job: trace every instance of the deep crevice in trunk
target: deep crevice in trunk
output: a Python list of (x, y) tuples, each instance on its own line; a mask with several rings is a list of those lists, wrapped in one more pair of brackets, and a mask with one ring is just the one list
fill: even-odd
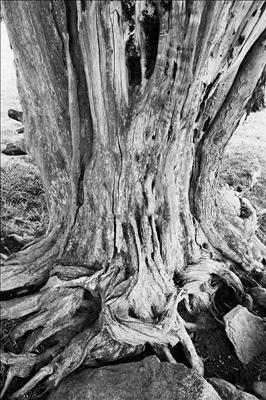
[(143, 12), (144, 18), (142, 23), (145, 36), (145, 43), (146, 63), (145, 68), (146, 66), (145, 76), (146, 80), (150, 78), (152, 74), (154, 69), (157, 56), (159, 36), (159, 17), (156, 8), (152, 11), (152, 15), (146, 10)]

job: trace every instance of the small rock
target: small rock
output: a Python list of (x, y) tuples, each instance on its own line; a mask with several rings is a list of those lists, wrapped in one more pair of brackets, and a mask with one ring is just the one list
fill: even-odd
[(210, 378), (207, 380), (211, 383), (222, 399), (223, 400), (256, 400), (258, 399), (254, 396), (250, 394), (237, 389), (235, 386), (228, 382), (222, 379), (214, 378)]
[(266, 345), (265, 324), (262, 318), (260, 318), (249, 312), (245, 307), (238, 305), (224, 316), (225, 328), (228, 337), (234, 347), (237, 356), (242, 363), (247, 364), (260, 354), (266, 353)]
[(0, 253), (0, 259), (1, 261), (5, 261), (8, 257), (8, 256), (2, 253)]
[(10, 143), (7, 143), (6, 147), (2, 152), (3, 154), (8, 155), (26, 155), (27, 153), (24, 140), (23, 139), (18, 141)]
[(18, 111), (13, 109), (9, 109), (8, 112), (9, 119), (10, 118), (16, 120), (20, 122), (23, 122), (23, 113), (22, 111)]
[(182, 364), (172, 364), (165, 362), (160, 362), (156, 356), (150, 356), (141, 361), (85, 370), (79, 373), (73, 374), (63, 380), (56, 391), (50, 395), (49, 400), (152, 400), (221, 400), (221, 398), (210, 384), (201, 376), (193, 370), (186, 367)]
[(16, 130), (17, 133), (20, 134), (24, 133), (24, 127), (24, 126), (17, 129)]
[(266, 381), (258, 381), (260, 382), (255, 382), (253, 385), (253, 389), (255, 393), (256, 394), (260, 396), (263, 400), (266, 400)]
[(254, 300), (259, 304), (265, 308), (266, 308), (266, 289), (261, 287), (255, 287), (250, 289), (250, 292)]

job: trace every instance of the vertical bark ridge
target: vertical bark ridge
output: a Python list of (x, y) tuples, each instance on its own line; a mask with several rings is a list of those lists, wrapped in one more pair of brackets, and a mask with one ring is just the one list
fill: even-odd
[(146, 8), (147, 4), (146, 0), (141, 0), (135, 3), (135, 38), (138, 48), (139, 46), (140, 51), (140, 55), (141, 75), (141, 81), (142, 89), (145, 85), (146, 81), (145, 77), (146, 63), (146, 58), (145, 39), (145, 35), (143, 25), (143, 18), (144, 20), (143, 12)]
[[(209, 48), (209, 57), (206, 58), (209, 64), (206, 69), (211, 75), (207, 76), (208, 81), (205, 82), (206, 88), (207, 98), (203, 98), (202, 115), (197, 116), (197, 123), (195, 127), (198, 132), (198, 140), (206, 131), (211, 122), (215, 117), (215, 115), (223, 104), (237, 74), (239, 67), (249, 50), (264, 30), (265, 14), (258, 18), (254, 18), (250, 19), (250, 13), (251, 5), (246, 2), (246, 4), (237, 4), (232, 8), (228, 8), (229, 15), (236, 12), (243, 17), (238, 21), (245, 21), (241, 24), (240, 22), (236, 25), (233, 19), (229, 19), (229, 25), (223, 38), (218, 40), (214, 40), (213, 48)], [(240, 45), (239, 42), (235, 42), (235, 35), (241, 36), (246, 26), (251, 30), (251, 34), (248, 40)], [(228, 43), (230, 43), (230, 58), (228, 55)], [(262, 8), (262, 3), (258, 1), (258, 7)], [(225, 14), (225, 18), (228, 19), (228, 14)]]
[[(23, 7), (22, 2), (15, 2), (16, 10), (9, 10), (6, 14), (6, 21), (13, 16), (19, 15), (24, 19), (31, 22), (24, 27), (26, 40), (34, 39), (32, 43), (28, 45), (27, 50), (22, 48), (18, 49), (16, 41), (11, 44), (16, 54), (16, 60), (19, 72), (19, 88), (22, 104), (25, 110), (25, 122), (28, 134), (26, 138), (35, 159), (36, 158), (45, 177), (44, 183), (50, 210), (56, 216), (58, 208), (54, 205), (60, 199), (63, 204), (66, 194), (65, 189), (69, 187), (69, 182), (67, 169), (69, 164), (68, 153), (71, 147), (69, 140), (69, 120), (66, 113), (64, 118), (57, 113), (58, 107), (66, 111), (68, 86), (63, 54), (57, 51), (53, 57), (47, 50), (42, 53), (37, 38), (43, 44), (42, 48), (58, 46), (58, 49), (62, 49), (61, 39), (54, 28), (54, 22), (48, 2), (40, 4), (31, 3), (30, 7)], [(49, 126), (50, 132), (54, 132), (55, 141), (52, 142), (43, 121)], [(61, 176), (61, 181), (56, 182), (55, 176)], [(62, 19), (62, 14), (57, 6), (57, 12)], [(34, 59), (40, 65), (37, 71)], [(50, 31), (49, 36), (44, 35), (48, 29)], [(28, 62), (22, 66), (24, 57)], [(41, 135), (34, 135), (33, 132), (41, 132)], [(14, 27), (12, 37), (14, 37), (16, 27)], [(58, 154), (57, 158), (52, 157), (54, 153)], [(25, 54), (32, 54), (28, 59)], [(40, 22), (43, 29), (40, 33)], [(35, 91), (38, 85), (40, 92)], [(21, 32), (16, 32), (19, 37)], [(55, 81), (59, 83), (57, 87)]]
[[(77, 164), (80, 164), (79, 179), (77, 192), (77, 202), (80, 206), (83, 201), (83, 180), (86, 167), (88, 164), (92, 154), (92, 125), (90, 105), (88, 95), (88, 91), (84, 67), (78, 34), (78, 12), (75, 3), (66, 2), (66, 13), (68, 22), (69, 42), (69, 47), (68, 52), (73, 68), (72, 76), (76, 77), (76, 84), (78, 115), (80, 120), (79, 127), (76, 134), (77, 140), (79, 143), (73, 146), (73, 153), (75, 146), (80, 154)], [(69, 94), (71, 86), (69, 81)], [(70, 119), (73, 120), (74, 116)], [(71, 64), (70, 66), (70, 72), (71, 70)]]
[(110, 4), (110, 17), (111, 31), (109, 32), (111, 45), (113, 49), (112, 68), (112, 85), (116, 94), (116, 98), (120, 108), (121, 109), (129, 105), (128, 80), (126, 65), (126, 58), (125, 49), (126, 43), (129, 34), (128, 27), (124, 28), (124, 24), (121, 3), (120, 1), (115, 1)]

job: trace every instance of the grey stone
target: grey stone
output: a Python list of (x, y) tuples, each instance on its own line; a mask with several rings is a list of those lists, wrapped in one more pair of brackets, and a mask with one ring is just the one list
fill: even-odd
[(6, 147), (3, 151), (2, 149), (2, 153), (9, 156), (16, 155), (26, 155), (27, 153), (27, 151), (25, 143), (24, 138), (20, 140), (19, 140), (9, 143), (6, 144)]
[(166, 362), (160, 362), (156, 356), (150, 356), (141, 361), (110, 366), (106, 366), (96, 369), (87, 369), (79, 373), (73, 374), (62, 381), (57, 390), (49, 396), (49, 400), (157, 400), (161, 399), (166, 400), (222, 400), (214, 389), (204, 378), (194, 371), (181, 364), (174, 365)]
[(266, 381), (258, 381), (260, 382), (255, 382), (253, 385), (253, 389), (256, 394), (260, 396), (261, 399), (266, 400)]
[(252, 296), (256, 302), (265, 308), (266, 308), (266, 289), (261, 287), (255, 287), (250, 290)]
[(17, 129), (16, 130), (17, 133), (20, 134), (24, 133), (24, 127), (24, 126)]
[(242, 363), (247, 364), (260, 354), (266, 353), (266, 345), (265, 324), (262, 318), (257, 317), (246, 309), (245, 307), (238, 305), (224, 316), (225, 328), (228, 337), (234, 347), (237, 356)]
[(228, 382), (222, 379), (214, 378), (209, 378), (208, 380), (213, 386), (220, 396), (222, 400), (257, 400), (257, 397), (256, 397), (251, 394), (242, 391), (237, 389), (235, 386)]

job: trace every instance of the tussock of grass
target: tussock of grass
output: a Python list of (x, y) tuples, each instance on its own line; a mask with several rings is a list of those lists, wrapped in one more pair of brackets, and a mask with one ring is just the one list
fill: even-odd
[(15, 159), (7, 163), (1, 170), (1, 236), (5, 236), (14, 233), (21, 235), (27, 235), (32, 236), (40, 234), (44, 230), (47, 223), (47, 213), (46, 202), (43, 188), (37, 167), (30, 162)]
[[(259, 209), (266, 208), (265, 188), (266, 180), (266, 169), (263, 160), (253, 154), (246, 152), (241, 153), (237, 152), (233, 152), (225, 155), (222, 168), (220, 175), (221, 179), (236, 190), (244, 193), (254, 204)], [(257, 171), (260, 171), (256, 184), (252, 185), (252, 180)]]
[[(242, 193), (244, 197), (248, 198), (255, 207), (258, 213), (262, 210), (266, 210), (266, 199), (265, 195), (266, 181), (266, 171), (265, 160), (262, 160), (261, 157), (255, 155), (248, 152), (243, 152), (241, 153), (232, 151), (226, 154), (225, 156), (220, 174), (220, 179), (238, 191)], [(262, 241), (266, 234), (266, 215), (262, 215), (258, 217), (258, 234)], [(252, 177), (257, 170), (261, 171), (256, 183), (252, 186)]]

